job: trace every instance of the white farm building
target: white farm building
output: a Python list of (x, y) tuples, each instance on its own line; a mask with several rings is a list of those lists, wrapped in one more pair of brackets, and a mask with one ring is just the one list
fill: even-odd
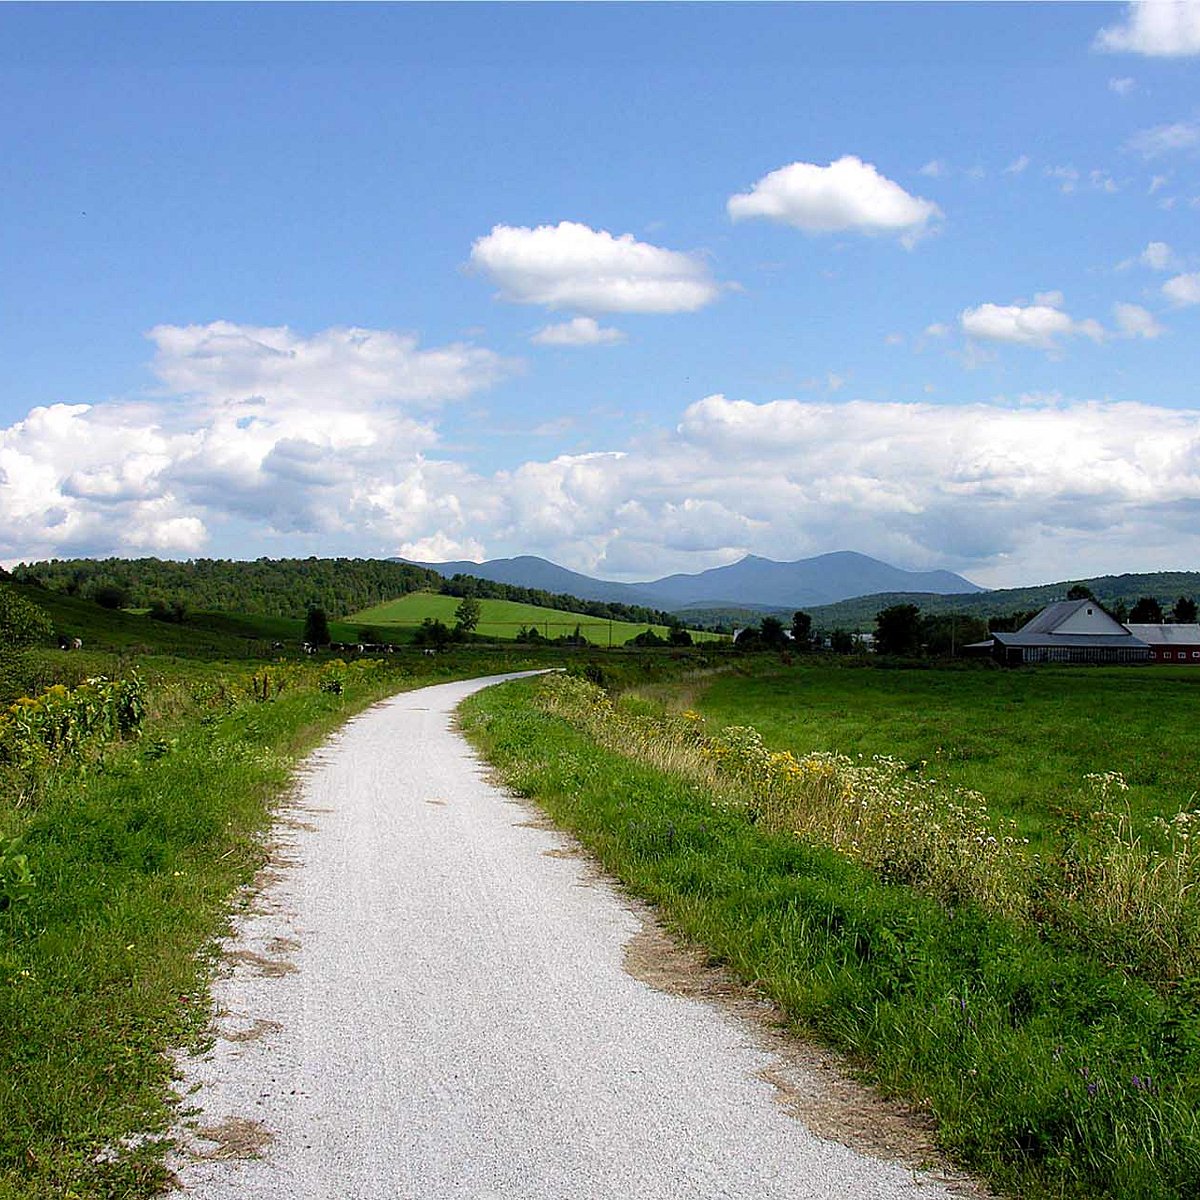
[(1096, 601), (1089, 598), (1052, 603), (1014, 633), (993, 632), (992, 653), (997, 660), (1008, 665), (1044, 662), (1080, 663), (1116, 663), (1147, 662), (1151, 660), (1151, 650), (1148, 643), (1114, 618)]

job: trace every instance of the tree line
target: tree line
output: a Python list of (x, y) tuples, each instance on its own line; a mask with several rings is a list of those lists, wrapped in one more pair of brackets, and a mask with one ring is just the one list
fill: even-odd
[[(905, 657), (954, 657), (968, 644), (986, 641), (993, 632), (1011, 632), (1020, 629), (1041, 610), (1032, 609), (986, 618), (966, 613), (924, 612), (914, 603), (889, 604), (877, 613), (870, 647), (878, 654)], [(734, 645), (743, 650), (793, 650), (802, 652), (825, 648), (835, 653), (849, 653), (867, 648), (861, 635), (841, 628), (824, 632), (814, 630), (811, 614), (796, 610), (789, 629), (779, 617), (765, 616), (758, 626), (740, 631)], [(1105, 608), (1085, 585), (1074, 585), (1066, 599), (1092, 599), (1123, 624), (1196, 623), (1199, 610), (1195, 598), (1180, 595), (1168, 612), (1156, 597), (1141, 597), (1129, 609), (1122, 603)]]
[(568, 594), (552, 593), (539, 589), (497, 582), (463, 574), (457, 574), (444, 582), (438, 590), (443, 594), (482, 599), (501, 599), (585, 615), (599, 619), (680, 627), (682, 623), (678, 615), (644, 606), (615, 602), (587, 600)]
[(261, 559), (250, 561), (215, 559), (172, 560), (115, 558), (54, 560), (19, 565), (10, 572), (15, 579), (93, 601), (109, 609), (145, 608), (157, 619), (181, 622), (189, 611), (221, 611), (302, 619), (315, 607), (335, 619), (418, 590), (466, 598), (508, 600), (605, 619), (678, 627), (682, 622), (672, 614), (642, 606), (590, 600), (458, 574), (449, 579), (430, 569), (391, 560), (311, 557), (306, 559)]

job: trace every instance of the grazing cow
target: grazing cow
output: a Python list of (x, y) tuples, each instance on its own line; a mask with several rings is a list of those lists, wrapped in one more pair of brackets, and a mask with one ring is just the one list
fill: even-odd
[(75, 637), (72, 641), (72, 649), (77, 650), (81, 650), (83, 645), (81, 638)]

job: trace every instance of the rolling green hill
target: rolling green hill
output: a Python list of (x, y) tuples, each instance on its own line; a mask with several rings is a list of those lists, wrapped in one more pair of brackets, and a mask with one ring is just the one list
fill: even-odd
[(206, 628), (191, 621), (181, 624), (151, 620), (147, 615), (106, 609), (90, 601), (45, 588), (11, 582), (0, 582), (0, 587), (8, 587), (45, 611), (53, 622), (55, 634), (80, 639), (85, 649), (121, 652), (131, 650), (189, 657), (245, 657), (248, 637), (271, 639), (271, 635), (243, 628), (236, 632), (218, 627)]
[[(47, 613), (54, 625), (55, 637), (79, 638), (87, 651), (130, 652), (169, 655), (184, 658), (239, 658), (268, 654), (275, 642), (283, 642), (288, 649), (296, 650), (302, 641), (304, 621), (290, 618), (214, 612), (189, 612), (182, 623), (153, 620), (144, 612), (106, 609), (93, 602), (50, 589), (10, 582), (0, 582), (0, 587), (8, 587)], [(331, 621), (330, 632), (335, 641), (358, 642), (359, 626), (348, 622)]]
[[(543, 637), (552, 638), (572, 634), (577, 626), (585, 638), (598, 645), (621, 645), (648, 628), (665, 637), (668, 631), (665, 626), (608, 620), (511, 601), (484, 598), (480, 600), (481, 618), (476, 633), (486, 637), (514, 639), (521, 628), (535, 627)], [(414, 592), (390, 601), (358, 611), (345, 620), (355, 627), (371, 627), (388, 637), (409, 635), (427, 618), (439, 620), (451, 627), (455, 624), (455, 612), (460, 602), (457, 597), (426, 592)], [(716, 634), (692, 633), (695, 640), (714, 640)]]
[(115, 587), (127, 593), (127, 604), (148, 608), (155, 599), (183, 601), (189, 609), (300, 618), (312, 604), (334, 617), (421, 588), (436, 588), (443, 582), (438, 574), (407, 564), (381, 560), (349, 559), (260, 559), (253, 561), (198, 559), (186, 561), (112, 558), (100, 560), (78, 559), (20, 564), (12, 572), (18, 581), (39, 581), (54, 591), (89, 598), (102, 588)]

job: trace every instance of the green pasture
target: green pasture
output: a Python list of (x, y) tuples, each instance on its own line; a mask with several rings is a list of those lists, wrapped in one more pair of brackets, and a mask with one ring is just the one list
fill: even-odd
[(1012, 818), (1036, 844), (1069, 811), (1089, 806), (1086, 774), (1119, 771), (1131, 786), (1122, 798), (1137, 817), (1170, 816), (1181, 809), (1200, 807), (1200, 670), (1164, 667), (1129, 668), (1047, 667), (1028, 669), (892, 669), (840, 666), (814, 662), (717, 676), (677, 700), (701, 712), (712, 726), (753, 725), (772, 748), (897, 757), (926, 773), (983, 794), (994, 812)]
[[(493, 599), (480, 599), (481, 617), (475, 633), (489, 638), (514, 639), (521, 628), (535, 627), (543, 637), (550, 638), (573, 634), (577, 626), (584, 637), (597, 646), (622, 645), (648, 628), (665, 638), (669, 632), (665, 626), (614, 621), (512, 601)], [(458, 597), (415, 591), (391, 601), (362, 610), (349, 616), (346, 621), (357, 627), (372, 627), (392, 637), (395, 630), (414, 630), (427, 618), (441, 621), (451, 628), (455, 622), (455, 613), (461, 601)], [(692, 633), (694, 640), (716, 640), (717, 634)]]

